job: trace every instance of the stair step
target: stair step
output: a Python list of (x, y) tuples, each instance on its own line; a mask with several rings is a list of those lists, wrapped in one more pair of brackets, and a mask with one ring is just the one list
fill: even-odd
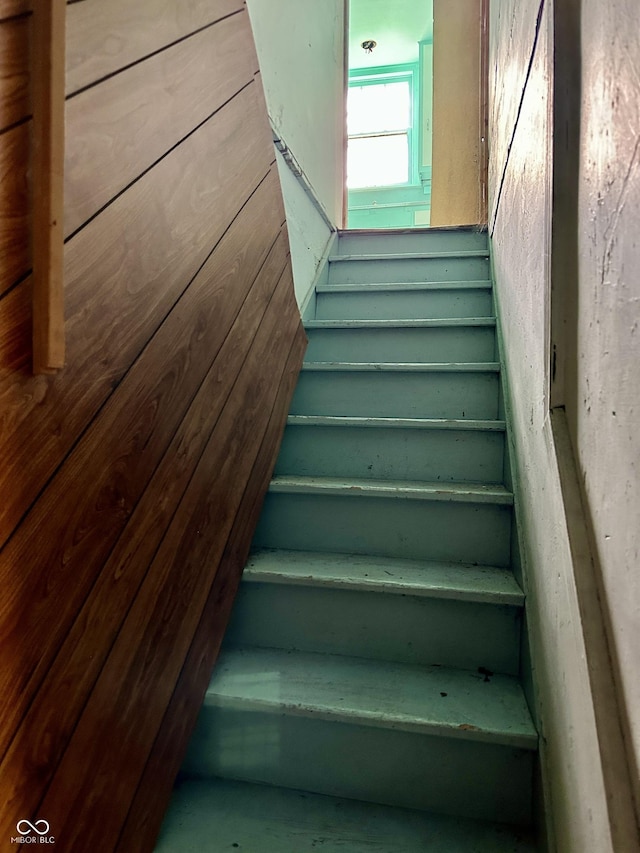
[(384, 285), (351, 287), (342, 285), (319, 288), (317, 293), (316, 310), (316, 320), (383, 319), (396, 321), (400, 319), (434, 320), (483, 318), (494, 319), (494, 312), (491, 288), (474, 283), (466, 288), (457, 282), (455, 287), (448, 287), (441, 284), (424, 286), (408, 285), (394, 288)]
[(412, 229), (408, 231), (394, 231), (377, 230), (373, 231), (351, 229), (340, 232), (334, 250), (335, 255), (382, 254), (398, 254), (406, 252), (427, 252), (431, 249), (439, 251), (455, 252), (460, 251), (487, 251), (488, 239), (486, 230), (482, 231), (475, 228), (430, 228), (428, 229)]
[(497, 417), (499, 386), (498, 379), (499, 365), (495, 363), (407, 363), (307, 362), (303, 366), (290, 408), (291, 414), (373, 417), (472, 419), (492, 419)]
[(269, 709), (273, 712), (352, 723), (378, 728), (388, 728), (458, 739), (493, 743), (528, 750), (537, 749), (537, 736), (521, 689), (516, 679), (505, 676), (433, 666), (428, 667), (386, 663), (342, 656), (292, 652), (276, 649), (243, 648), (222, 651), (204, 701), (206, 708), (243, 706), (247, 710)]
[(226, 645), (279, 648), (398, 662), (475, 669), (482, 667), (501, 674), (518, 675), (519, 666), (518, 644), (522, 595), (513, 577), (505, 570), (441, 564), (415, 563), (340, 555), (280, 551), (257, 553), (247, 567), (225, 639)]
[(216, 778), (209, 781), (183, 781), (176, 787), (155, 851), (161, 853), (224, 853), (236, 849), (243, 853), (316, 853), (320, 847), (324, 853), (431, 853), (534, 853), (536, 848), (528, 834), (504, 825), (454, 818), (286, 789)]
[(478, 503), (513, 505), (513, 494), (501, 485), (438, 483), (404, 480), (384, 480), (350, 479), (326, 477), (290, 476), (279, 476), (273, 478), (269, 486), (269, 492), (274, 493), (305, 494), (321, 494), (338, 496), (358, 494), (366, 497), (394, 499)]
[(355, 555), (275, 550), (265, 550), (252, 553), (244, 571), (243, 581), (247, 583), (295, 584), (318, 587), (326, 586), (365, 591), (381, 591), (391, 594), (441, 598), (480, 603), (493, 603), (521, 607), (524, 603), (524, 595), (511, 572), (503, 568), (461, 564), (425, 562)]
[(424, 281), (413, 281), (365, 282), (334, 284), (319, 284), (316, 288), (317, 293), (362, 293), (366, 292), (373, 293), (396, 292), (410, 291), (414, 292), (444, 290), (452, 291), (461, 290), (492, 290), (492, 283), (488, 278), (479, 280), (468, 280), (460, 281), (452, 280), (438, 281), (434, 280)]
[(488, 317), (475, 318), (462, 318), (391, 320), (382, 319), (318, 320), (308, 322), (305, 326), (308, 338), (307, 360), (311, 362), (404, 362), (423, 363), (452, 362), (465, 363), (494, 361), (496, 352), (495, 337), (495, 319)]
[(506, 567), (510, 564), (511, 493), (494, 486), (480, 487), (440, 483), (432, 484), (387, 481), (343, 480), (328, 478), (279, 478), (270, 485), (254, 540), (254, 547), (307, 551), (363, 554), (410, 559), (468, 563)]
[(415, 319), (347, 319), (343, 320), (327, 319), (312, 320), (305, 323), (305, 329), (309, 330), (328, 329), (374, 329), (378, 330), (393, 329), (410, 329), (457, 328), (463, 328), (483, 326), (490, 327), (495, 329), (496, 323), (495, 317), (466, 317), (460, 318)]
[(453, 252), (431, 253), (413, 253), (406, 255), (379, 255), (371, 254), (363, 255), (335, 256), (329, 259), (328, 284), (342, 284), (362, 282), (368, 283), (446, 281), (476, 281), (489, 279), (489, 259), (487, 250), (457, 253)]
[(479, 249), (420, 252), (403, 252), (381, 253), (371, 252), (363, 253), (334, 255), (328, 260), (331, 263), (377, 260), (375, 261), (393, 260), (424, 260), (481, 258), (488, 259), (489, 255), (488, 247)]
[(538, 740), (521, 690), (515, 678), (439, 667), (420, 667), (337, 656), (248, 648), (223, 651), (213, 676), (186, 759), (186, 775), (216, 775), (413, 808), (421, 808), (495, 820), (508, 815), (511, 822), (525, 823), (529, 820), (532, 755)]
[(275, 471), (276, 475), (292, 474), (375, 479), (413, 479), (438, 481), (499, 483), (503, 477), (504, 431), (493, 427), (494, 422), (372, 418), (289, 416)]

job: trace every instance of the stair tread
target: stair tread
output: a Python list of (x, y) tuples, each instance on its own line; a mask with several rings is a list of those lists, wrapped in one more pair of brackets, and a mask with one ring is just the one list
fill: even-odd
[(205, 698), (205, 707), (221, 706), (274, 712), (381, 728), (388, 728), (470, 740), (496, 743), (529, 750), (537, 749), (537, 737), (521, 687), (515, 677), (494, 674), (487, 670), (472, 671), (452, 669), (435, 665), (426, 667), (409, 664), (390, 663), (343, 656), (258, 648), (235, 648), (222, 651)]
[(403, 480), (389, 480), (281, 475), (273, 478), (269, 486), (269, 491), (273, 493), (283, 492), (305, 494), (345, 495), (390, 498), (499, 504), (513, 505), (513, 494), (503, 486), (492, 484), (468, 484)]
[(463, 318), (405, 319), (392, 320), (386, 319), (310, 320), (305, 322), (305, 329), (311, 330), (315, 329), (368, 328), (376, 329), (393, 328), (421, 328), (495, 326), (496, 322), (495, 317), (461, 317)]
[(332, 587), (357, 591), (377, 591), (385, 593), (519, 606), (524, 604), (524, 595), (510, 570), (496, 567), (440, 562), (427, 562), (370, 556), (265, 549), (252, 554), (244, 570), (243, 581), (265, 583)]
[(396, 418), (340, 416), (302, 415), (288, 415), (287, 425), (306, 426), (392, 428), (409, 429), (424, 429), (476, 430), (505, 432), (506, 427), (505, 421), (500, 420), (425, 418)]
[(365, 253), (338, 255), (332, 255), (329, 259), (329, 263), (341, 262), (345, 261), (394, 260), (398, 259), (417, 260), (442, 259), (459, 258), (463, 259), (470, 258), (489, 258), (489, 252), (488, 247), (484, 249), (462, 250), (454, 250), (439, 252), (410, 252), (377, 254)]
[(209, 780), (185, 781), (177, 784), (155, 851), (159, 853), (202, 853), (220, 853), (238, 848), (242, 853), (314, 853), (320, 846), (325, 853), (420, 853), (427, 849), (432, 853), (501, 853), (534, 853), (535, 847), (527, 832), (496, 824), (432, 814), (403, 808), (384, 806), (282, 788), (214, 778)]
[(430, 362), (426, 363), (416, 362), (303, 362), (302, 370), (311, 371), (376, 372), (489, 372), (494, 373), (500, 371), (500, 366), (498, 362)]
[(396, 282), (384, 282), (380, 283), (372, 282), (330, 283), (317, 285), (316, 293), (374, 292), (395, 291), (426, 290), (492, 290), (491, 280), (483, 280), (453, 281), (418, 281)]

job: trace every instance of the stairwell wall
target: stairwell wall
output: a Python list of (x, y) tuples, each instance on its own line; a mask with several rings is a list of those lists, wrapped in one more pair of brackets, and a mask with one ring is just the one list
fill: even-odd
[(343, 225), (345, 169), (345, 32), (348, 0), (247, 0), (257, 49), (271, 124), (279, 149), (285, 151), (285, 156), (278, 156), (287, 218), (290, 224), (289, 234), (297, 300), (303, 311), (312, 295), (317, 273), (326, 260), (335, 230)]
[[(581, 163), (578, 189), (581, 205), (577, 223), (566, 222), (567, 231), (577, 225), (580, 252), (575, 291), (562, 321), (575, 329), (565, 357), (579, 366), (580, 382), (574, 382), (567, 432), (553, 426), (564, 419), (563, 409), (551, 416), (551, 320), (559, 305), (551, 287), (553, 188), (553, 5), (547, 0), (525, 4), (513, 0), (491, 3), (490, 87), (490, 235), (500, 324), (505, 345), (517, 493), (527, 588), (527, 610), (541, 726), (541, 747), (551, 839), (557, 851), (629, 851), (637, 849), (631, 794), (635, 770), (631, 719), (637, 714), (637, 669), (627, 653), (638, 645), (636, 566), (638, 549), (637, 436), (628, 430), (639, 388), (628, 367), (638, 355), (634, 326), (638, 314), (629, 279), (638, 206), (628, 178), (637, 166), (637, 146), (617, 146), (606, 138), (630, 140), (621, 127), (637, 126), (637, 104), (606, 69), (631, 68), (629, 52), (637, 49), (637, 41), (622, 35), (630, 32), (629, 3), (603, 7), (588, 0), (568, 5), (582, 12), (583, 123), (580, 130), (581, 150), (572, 150), (570, 159)], [(608, 677), (612, 693), (623, 684), (621, 727), (615, 701), (602, 695)], [(620, 734), (627, 716), (627, 757)], [(617, 99), (623, 101), (622, 113), (612, 106)]]
[(0, 0), (0, 224), (0, 729), (0, 847), (7, 850), (20, 820), (46, 820), (60, 850), (150, 851), (191, 729), (199, 710), (277, 452), (305, 342), (293, 289), (284, 208), (249, 21), (243, 0), (85, 0), (68, 4), (65, 196), (65, 288), (67, 363), (58, 375), (32, 375), (29, 234), (29, 45), (32, 5), (24, 0)]

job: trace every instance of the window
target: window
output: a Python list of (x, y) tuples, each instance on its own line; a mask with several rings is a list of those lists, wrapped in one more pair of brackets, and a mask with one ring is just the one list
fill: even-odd
[(347, 184), (350, 189), (413, 184), (416, 177), (413, 125), (414, 107), (414, 72), (410, 69), (401, 71), (351, 76), (347, 104), (348, 131)]

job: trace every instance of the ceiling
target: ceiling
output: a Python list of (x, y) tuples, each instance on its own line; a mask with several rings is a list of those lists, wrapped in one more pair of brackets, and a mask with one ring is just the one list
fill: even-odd
[[(433, 39), (433, 0), (350, 0), (349, 68), (359, 68), (417, 62), (418, 58), (418, 41)], [(362, 41), (374, 39), (378, 44), (371, 54), (366, 53), (361, 46)]]

